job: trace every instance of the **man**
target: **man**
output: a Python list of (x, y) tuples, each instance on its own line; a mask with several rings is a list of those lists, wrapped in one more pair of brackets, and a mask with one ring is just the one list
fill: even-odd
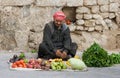
[(38, 54), (38, 58), (50, 59), (51, 57), (51, 59), (54, 58), (62, 58), (63, 60), (67, 59), (66, 60), (70, 58), (70, 57), (74, 57), (76, 53), (77, 48), (77, 44), (76, 43), (72, 43), (71, 41), (70, 32), (69, 28), (64, 24), (66, 16), (65, 15), (62, 11), (57, 11), (59, 12), (55, 12), (55, 14), (53, 16), (54, 21), (52, 21), (46, 24), (44, 29), (43, 36), (43, 41), (39, 46)]

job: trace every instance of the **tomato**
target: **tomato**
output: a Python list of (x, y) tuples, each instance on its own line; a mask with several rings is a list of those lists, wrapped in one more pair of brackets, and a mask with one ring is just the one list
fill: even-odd
[(16, 64), (12, 64), (12, 68), (17, 68), (17, 65)]

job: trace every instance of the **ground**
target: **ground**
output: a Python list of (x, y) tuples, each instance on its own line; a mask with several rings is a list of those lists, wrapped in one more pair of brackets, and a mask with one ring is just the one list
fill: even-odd
[[(47, 78), (120, 78), (120, 65), (118, 64), (111, 67), (97, 68), (92, 67), (88, 67), (88, 71), (81, 71), (77, 72), (76, 70), (76, 72), (72, 71), (14, 71), (9, 69), (9, 64), (7, 62), (11, 56), (12, 57), (15, 54), (19, 52), (0, 52), (0, 76), (3, 78), (44, 78), (42, 77)], [(36, 54), (26, 53), (27, 57), (34, 57), (32, 56), (36, 57)]]

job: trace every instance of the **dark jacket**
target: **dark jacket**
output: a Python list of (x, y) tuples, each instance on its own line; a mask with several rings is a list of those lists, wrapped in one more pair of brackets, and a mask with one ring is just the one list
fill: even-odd
[(57, 28), (57, 25), (56, 27), (53, 21), (52, 21), (50, 22), (45, 25), (43, 37), (43, 41), (48, 47), (51, 51), (56, 52), (57, 49), (62, 49), (66, 52), (68, 52), (71, 48), (71, 42), (70, 31), (68, 27), (64, 24), (63, 23), (60, 29)]

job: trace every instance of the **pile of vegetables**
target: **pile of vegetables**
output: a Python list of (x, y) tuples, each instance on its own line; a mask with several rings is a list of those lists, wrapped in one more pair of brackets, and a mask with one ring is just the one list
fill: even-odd
[(87, 68), (87, 67), (83, 61), (79, 59), (75, 58), (71, 58), (67, 61), (70, 63), (72, 69), (77, 70), (83, 70)]
[(63, 59), (55, 59), (51, 62), (51, 66), (52, 70), (56, 70), (61, 71), (63, 69), (67, 69), (67, 67), (62, 60)]
[(112, 53), (110, 56), (110, 57), (112, 60), (113, 64), (120, 64), (120, 54), (118, 54)]
[(100, 46), (100, 45), (94, 42), (93, 45), (92, 45), (85, 51), (84, 52), (82, 56), (82, 59), (88, 67), (107, 67), (113, 65), (113, 58), (112, 60), (111, 56), (108, 55), (107, 51), (106, 51), (101, 47)]

